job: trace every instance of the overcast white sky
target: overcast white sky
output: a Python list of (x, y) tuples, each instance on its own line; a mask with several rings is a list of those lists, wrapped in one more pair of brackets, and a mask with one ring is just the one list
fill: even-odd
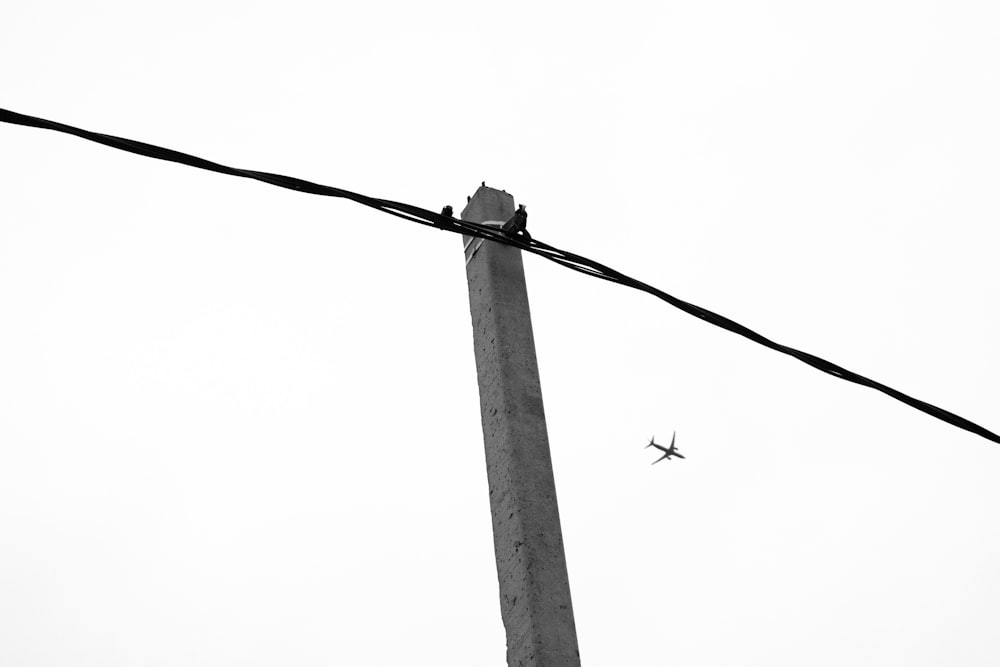
[[(409, 3), (183, 2), (160, 5), (129, 2), (6, 2), (0, 24), (0, 107), (181, 150), (234, 166), (283, 173), (430, 208), (460, 207), (483, 179), (527, 205), (535, 237), (593, 258), (758, 330), (998, 430), (1000, 371), (997, 263), (1000, 161), (1000, 9), (992, 2)], [(53, 132), (2, 124), (0, 147), (0, 664), (13, 666), (504, 665), (504, 653), (461, 239), (357, 206), (135, 156)], [(582, 276), (529, 256), (525, 263), (580, 646), (584, 665), (994, 666), (1000, 663), (1000, 446), (710, 326), (643, 294)], [(685, 459), (651, 466), (650, 434), (667, 441), (674, 430)]]

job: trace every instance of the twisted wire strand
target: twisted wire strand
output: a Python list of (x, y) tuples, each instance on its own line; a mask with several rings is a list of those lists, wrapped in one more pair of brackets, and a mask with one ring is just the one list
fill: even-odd
[(1000, 436), (968, 419), (842, 367), (815, 355), (776, 342), (727, 317), (681, 299), (593, 260), (534, 239), (504, 233), (495, 227), (457, 219), (409, 204), (370, 196), (289, 176), (259, 171), (234, 168), (174, 150), (130, 139), (90, 131), (57, 122), (0, 109), (0, 121), (65, 133), (139, 155), (172, 162), (219, 173), (261, 181), (275, 186), (311, 194), (347, 199), (408, 221), (517, 248), (556, 263), (570, 270), (645, 292), (695, 317), (773, 350), (792, 357), (816, 369), (840, 379), (877, 390), (903, 403), (945, 422), (1000, 444)]

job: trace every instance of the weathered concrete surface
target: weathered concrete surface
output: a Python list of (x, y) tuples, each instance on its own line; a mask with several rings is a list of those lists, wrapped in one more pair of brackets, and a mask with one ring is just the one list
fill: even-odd
[[(516, 248), (464, 236), (479, 389), (502, 616), (507, 636), (507, 664), (512, 667), (578, 667), (580, 661), (561, 531), (521, 254)], [(463, 221), (504, 223), (516, 210), (512, 195), (481, 186), (462, 213)]]

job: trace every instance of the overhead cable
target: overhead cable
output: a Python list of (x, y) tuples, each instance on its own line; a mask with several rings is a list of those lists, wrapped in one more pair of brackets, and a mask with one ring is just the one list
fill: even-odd
[(630, 287), (650, 294), (691, 315), (771, 349), (795, 358), (823, 372), (847, 381), (871, 388), (954, 426), (971, 432), (999, 444), (1000, 436), (956, 414), (911, 396), (814, 355), (773, 341), (726, 317), (685, 301), (588, 258), (555, 247), (532, 238), (506, 234), (495, 227), (461, 220), (405, 203), (371, 197), (346, 190), (278, 174), (230, 167), (177, 151), (129, 139), (94, 132), (52, 121), (0, 109), (0, 121), (66, 133), (132, 153), (229, 175), (253, 179), (281, 187), (311, 194), (348, 199), (402, 219), (452, 232), (480, 238), (515, 247), (540, 256), (580, 273)]

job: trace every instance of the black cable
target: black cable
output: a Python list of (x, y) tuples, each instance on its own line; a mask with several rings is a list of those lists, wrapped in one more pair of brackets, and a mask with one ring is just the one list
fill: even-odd
[(531, 238), (505, 234), (494, 227), (460, 220), (408, 204), (376, 198), (333, 187), (278, 174), (233, 168), (173, 150), (133, 140), (94, 132), (47, 120), (0, 109), (0, 121), (62, 132), (143, 156), (169, 161), (224, 174), (256, 180), (280, 187), (317, 195), (344, 198), (406, 220), (452, 232), (480, 238), (515, 247), (537, 255), (580, 273), (630, 287), (650, 294), (685, 312), (771, 349), (795, 358), (821, 371), (850, 382), (869, 387), (954, 426), (964, 429), (999, 444), (1000, 436), (958, 415), (906, 394), (809, 353), (777, 343), (726, 317), (680, 299), (597, 262)]

